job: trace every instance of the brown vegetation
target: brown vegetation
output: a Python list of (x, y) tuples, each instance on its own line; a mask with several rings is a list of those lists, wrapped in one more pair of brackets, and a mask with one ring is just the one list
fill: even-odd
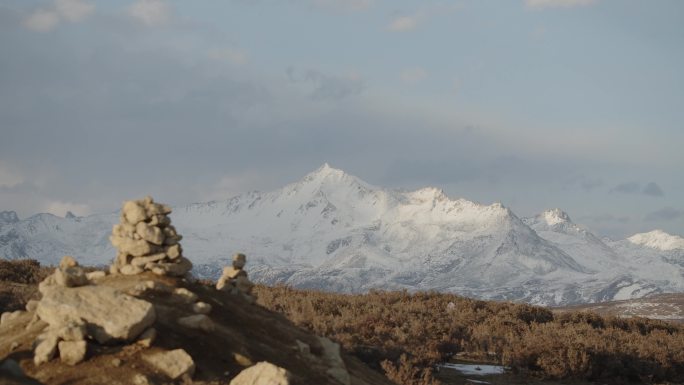
[(383, 368), (388, 376), (399, 384), (433, 384), (431, 369), (438, 363), (447, 361), (459, 352), (499, 362), (516, 372), (546, 378), (620, 379), (644, 382), (684, 380), (684, 328), (680, 325), (638, 318), (624, 319), (579, 312), (554, 315), (549, 309), (521, 304), (479, 301), (448, 294), (430, 293), (384, 292), (376, 291), (360, 295), (348, 295), (274, 287), (258, 286), (255, 291), (261, 305), (282, 313), (297, 324), (334, 339), (370, 365)]
[(51, 273), (52, 268), (42, 267), (38, 261), (29, 259), (19, 260), (10, 260), (0, 259), (0, 313), (8, 311), (22, 310), (26, 302), (34, 296), (37, 291), (36, 284), (43, 280), (47, 275)]

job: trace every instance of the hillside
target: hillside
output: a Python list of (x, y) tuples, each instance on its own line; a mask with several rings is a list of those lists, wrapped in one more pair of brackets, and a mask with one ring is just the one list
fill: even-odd
[[(323, 384), (338, 385), (343, 383), (327, 372), (339, 366), (347, 373), (351, 384), (391, 384), (381, 374), (366, 367), (358, 359), (343, 352), (341, 364), (330, 358), (329, 343), (294, 325), (283, 316), (251, 303), (242, 298), (200, 283), (148, 273), (133, 276), (109, 275), (90, 285), (114, 288), (153, 304), (157, 314), (153, 326), (158, 332), (149, 347), (140, 342), (100, 344), (94, 340), (88, 340), (86, 360), (74, 366), (66, 365), (57, 358), (37, 366), (33, 361), (33, 343), (45, 327), (44, 323), (32, 321), (36, 310), (19, 313), (14, 319), (3, 321), (0, 327), (0, 360), (14, 360), (26, 374), (45, 384), (137, 384), (168, 383), (169, 378), (145, 358), (159, 352), (182, 349), (192, 357), (195, 367), (191, 382), (195, 384), (227, 384), (244, 369), (263, 360), (287, 369), (292, 377), (292, 384)], [(210, 315), (214, 328), (210, 330), (198, 330), (179, 324), (177, 320), (194, 314), (190, 301), (165, 288), (186, 289), (197, 295), (196, 301), (210, 304), (212, 308)], [(0, 370), (0, 382), (11, 379), (8, 372)], [(154, 289), (140, 291), (140, 284)], [(0, 284), (4, 287), (10, 283), (4, 280)]]

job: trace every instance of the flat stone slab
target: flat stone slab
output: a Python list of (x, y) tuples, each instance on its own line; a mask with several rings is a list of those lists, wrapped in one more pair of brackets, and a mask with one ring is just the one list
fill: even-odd
[(91, 285), (73, 288), (68, 288), (57, 286), (50, 286), (46, 288), (36, 310), (39, 318), (54, 327), (82, 321), (87, 323), (89, 332), (99, 343), (105, 343), (111, 340), (119, 340), (132, 341), (146, 329), (154, 323), (156, 316), (153, 305), (143, 300), (138, 299), (107, 286), (95, 286)]

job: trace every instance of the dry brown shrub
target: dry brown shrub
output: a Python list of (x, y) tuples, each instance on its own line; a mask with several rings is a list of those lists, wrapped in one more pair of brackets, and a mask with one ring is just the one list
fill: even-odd
[(647, 382), (660, 381), (684, 381), (684, 328), (675, 324), (645, 319), (623, 319), (578, 312), (555, 315), (547, 309), (530, 305), (474, 300), (449, 294), (370, 291), (366, 294), (354, 295), (338, 294), (278, 287), (257, 286), (256, 291), (261, 305), (284, 314), (295, 323), (340, 342), (345, 348), (373, 367), (382, 367), (391, 379), (400, 384), (414, 384), (437, 364), (447, 361), (458, 351), (506, 365), (517, 372), (544, 378), (624, 379)]
[(51, 273), (52, 268), (42, 267), (38, 261), (31, 259), (8, 260), (4, 259), (0, 259), (0, 281), (28, 284), (36, 284), (42, 281), (45, 277)]

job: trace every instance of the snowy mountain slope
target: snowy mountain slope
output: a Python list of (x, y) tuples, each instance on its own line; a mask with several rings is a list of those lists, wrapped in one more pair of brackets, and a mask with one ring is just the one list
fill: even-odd
[[(502, 204), (482, 205), (462, 199), (451, 199), (438, 189), (426, 188), (410, 192), (388, 190), (373, 186), (326, 164), (297, 182), (268, 193), (250, 192), (228, 200), (192, 204), (175, 208), (171, 219), (184, 238), (182, 242), (186, 255), (193, 260), (196, 274), (214, 278), (233, 252), (242, 251), (248, 254), (250, 275), (257, 281), (339, 291), (361, 291), (373, 288), (437, 289), (484, 298), (521, 300), (541, 304), (563, 304), (591, 302), (625, 296), (636, 297), (653, 292), (684, 291), (683, 265), (676, 252), (647, 248), (628, 241), (606, 244), (588, 231), (572, 223), (567, 215), (557, 210), (522, 220)], [(63, 254), (71, 254), (85, 263), (104, 263), (115, 255), (106, 237), (119, 216), (111, 214), (63, 218), (42, 214), (20, 221), (9, 214), (0, 216), (0, 254), (11, 258), (30, 257), (54, 264)], [(646, 272), (634, 268), (645, 259), (656, 260)]]

